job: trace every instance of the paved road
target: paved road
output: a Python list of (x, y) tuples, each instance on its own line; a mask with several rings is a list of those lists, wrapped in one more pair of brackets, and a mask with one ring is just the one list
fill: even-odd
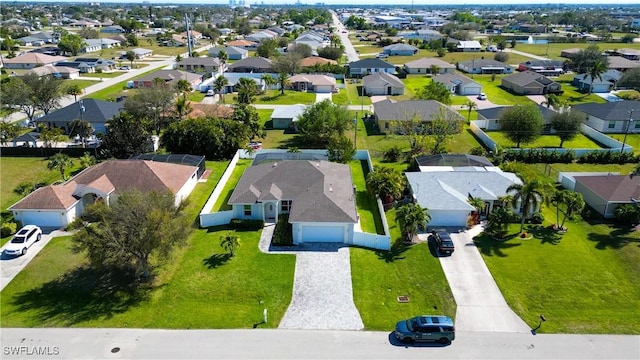
[(41, 240), (32, 245), (28, 250), (26, 255), (17, 257), (10, 257), (4, 254), (4, 250), (6, 244), (0, 248), (0, 291), (4, 289), (14, 278), (46, 245), (54, 237), (70, 235), (70, 233), (57, 230), (52, 232), (43, 234)]
[[(456, 340), (449, 346), (430, 344), (407, 346), (398, 343), (389, 332), (298, 330), (170, 330), (110, 329), (11, 329), (3, 328), (0, 336), (3, 359), (34, 359), (38, 358), (61, 359), (403, 359), (423, 359), (428, 358), (451, 359), (640, 359), (640, 336), (555, 335), (537, 335), (514, 333), (457, 332)], [(40, 351), (42, 355), (38, 356), (33, 355), (35, 351)]]
[(348, 32), (344, 33), (341, 31), (348, 31), (340, 21), (337, 15), (334, 11), (331, 11), (332, 16), (333, 20), (333, 25), (345, 48), (345, 53), (349, 62), (357, 61), (359, 60), (359, 56), (351, 42), (348, 36)]
[(513, 49), (504, 49), (503, 51), (507, 52), (511, 52), (515, 54), (518, 54), (523, 56), (528, 57), (539, 60), (550, 60), (549, 58), (532, 54), (528, 53)]

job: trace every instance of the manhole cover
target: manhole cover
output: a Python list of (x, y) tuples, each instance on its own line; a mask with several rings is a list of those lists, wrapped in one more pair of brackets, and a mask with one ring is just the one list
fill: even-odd
[(120, 348), (119, 347), (115, 347), (111, 349), (112, 354), (113, 353), (116, 353), (120, 351)]
[(408, 296), (398, 296), (397, 299), (398, 302), (401, 303), (408, 303), (410, 300)]

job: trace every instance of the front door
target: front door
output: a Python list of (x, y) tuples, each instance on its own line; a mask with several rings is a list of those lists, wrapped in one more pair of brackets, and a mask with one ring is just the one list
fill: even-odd
[(267, 222), (275, 222), (276, 218), (276, 205), (272, 202), (270, 202), (265, 204), (265, 217)]

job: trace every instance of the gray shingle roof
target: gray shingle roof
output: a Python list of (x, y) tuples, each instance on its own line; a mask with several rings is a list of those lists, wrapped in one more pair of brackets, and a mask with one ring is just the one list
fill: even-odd
[(443, 68), (455, 68), (455, 66), (442, 60), (435, 58), (425, 58), (427, 57), (408, 62), (403, 65), (408, 68), (429, 68), (433, 65), (435, 65), (442, 69)]
[(505, 81), (522, 86), (524, 86), (532, 82), (537, 82), (545, 86), (546, 86), (554, 82), (552, 80), (536, 72), (530, 71), (526, 71), (517, 73), (503, 77), (502, 81)]
[(391, 68), (395, 69), (395, 65), (392, 64), (380, 59), (374, 58), (369, 58), (367, 59), (363, 59), (358, 61), (350, 62), (349, 67), (353, 69), (359, 68), (363, 68), (367, 69), (372, 68)]
[(215, 66), (219, 66), (220, 62), (218, 58), (208, 57), (190, 57), (184, 59), (177, 63), (178, 66), (183, 65), (194, 65)]
[[(495, 119), (499, 119), (503, 111), (511, 107), (509, 106), (499, 106), (497, 107), (477, 110), (478, 115), (480, 115), (485, 119), (491, 120)], [(538, 109), (541, 113), (545, 122), (550, 122), (552, 117), (556, 112), (546, 107), (541, 105), (537, 105)]]
[(228, 204), (253, 204), (257, 202), (272, 200), (293, 200), (289, 218), (289, 222), (326, 222), (357, 223), (357, 216), (351, 172), (348, 165), (319, 161), (286, 160), (281, 162), (273, 163), (264, 163), (248, 167), (240, 179), (229, 200)]
[(374, 86), (379, 84), (379, 83), (383, 84), (385, 83), (391, 86), (404, 88), (404, 83), (397, 77), (393, 75), (387, 73), (381, 72), (365, 76), (362, 80), (363, 82), (363, 86)]
[(606, 121), (617, 120), (628, 120), (632, 109), (636, 111), (634, 115), (636, 119), (640, 118), (640, 101), (626, 101), (603, 103), (590, 103), (574, 105), (573, 108), (595, 117)]
[(396, 44), (392, 44), (384, 47), (383, 49), (387, 51), (416, 51), (419, 49), (411, 45), (399, 43)]
[(287, 106), (279, 107), (274, 110), (271, 116), (272, 119), (292, 119), (295, 121), (305, 110), (307, 106), (302, 104), (291, 105)]
[(250, 57), (238, 61), (228, 66), (229, 70), (237, 68), (252, 68), (265, 69), (269, 69), (273, 67), (272, 61), (269, 59), (261, 57)]
[[(38, 122), (46, 123), (49, 122), (69, 122), (81, 118), (92, 123), (105, 123), (114, 117), (122, 110), (124, 103), (122, 102), (112, 102), (89, 98), (84, 98), (81, 102), (69, 104), (65, 107), (52, 112), (36, 120)], [(81, 109), (82, 105), (84, 108), (84, 113)]]
[(458, 63), (462, 66), (478, 68), (491, 68), (495, 67), (502, 68), (509, 68), (510, 66), (509, 65), (495, 60), (487, 59), (478, 59), (474, 60), (470, 60)]
[(468, 77), (458, 74), (441, 74), (434, 77), (433, 76), (433, 81), (438, 82), (444, 84), (450, 84), (448, 83), (457, 84), (467, 84), (474, 83), (480, 85)]
[(378, 120), (388, 121), (399, 120), (410, 120), (414, 114), (418, 114), (424, 121), (428, 121), (432, 120), (443, 110), (449, 114), (451, 118), (456, 119), (464, 120), (463, 116), (435, 100), (412, 100), (396, 102), (387, 99), (374, 103), (374, 112)]

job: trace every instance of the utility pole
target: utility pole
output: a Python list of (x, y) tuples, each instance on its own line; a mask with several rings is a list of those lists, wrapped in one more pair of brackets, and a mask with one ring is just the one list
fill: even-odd
[(188, 53), (188, 57), (191, 57), (192, 55), (192, 45), (191, 34), (189, 26), (189, 21), (187, 13), (185, 11), (184, 20), (185, 18), (186, 33), (187, 41)]
[(629, 112), (629, 119), (628, 119), (626, 128), (623, 140), (623, 142), (621, 150), (621, 154), (624, 153), (626, 141), (627, 136), (629, 131), (630, 125), (633, 120), (632, 121), (632, 117), (634, 110), (635, 109), (631, 109)]

